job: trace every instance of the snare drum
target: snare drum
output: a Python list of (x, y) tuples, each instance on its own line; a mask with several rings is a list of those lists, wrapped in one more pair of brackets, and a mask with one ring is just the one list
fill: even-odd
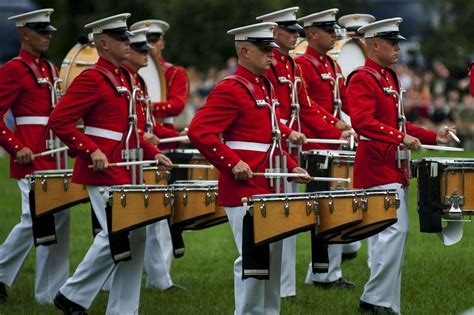
[(109, 216), (111, 224), (110, 225), (111, 232), (114, 233), (130, 230), (153, 223), (170, 216), (172, 212), (172, 207), (173, 195), (169, 186), (161, 185), (121, 185), (111, 187), (109, 197), (109, 203), (111, 210)]
[(217, 181), (177, 181), (171, 186), (174, 194), (173, 215), (171, 221), (173, 226), (174, 225), (186, 226), (202, 218), (215, 214), (216, 210)]
[(351, 178), (351, 183), (343, 182), (319, 182), (307, 185), (307, 191), (315, 191), (339, 189), (353, 189), (353, 170), (354, 166), (355, 152), (351, 151), (331, 150), (313, 150), (309, 151), (301, 152), (301, 163), (311, 176), (332, 177)]
[(167, 185), (170, 175), (169, 171), (161, 170), (156, 166), (153, 167), (144, 167), (143, 170), (143, 179), (145, 184), (150, 185)]
[(200, 219), (191, 225), (187, 227), (186, 228), (186, 229), (191, 230), (200, 230), (211, 227), (228, 222), (228, 220), (226, 212), (224, 207), (223, 206), (219, 206), (217, 205), (218, 201), (218, 196), (216, 192), (216, 200), (215, 198), (216, 208), (215, 213), (209, 216), (203, 217), (205, 218)]
[(350, 228), (343, 231), (341, 236), (343, 240), (349, 240), (352, 242), (364, 239), (376, 234), (382, 231), (391, 225), (397, 222), (397, 210), (400, 205), (400, 198), (396, 190), (364, 190), (357, 195), (359, 206), (362, 210), (362, 222)]
[[(425, 200), (425, 204), (440, 204), (445, 214), (452, 209), (460, 210), (463, 214), (470, 215), (474, 214), (474, 158), (423, 158), (422, 160), (412, 161), (412, 172), (413, 176), (418, 177), (418, 204), (428, 197), (431, 200)], [(425, 191), (426, 195), (420, 195), (420, 191)], [(428, 185), (431, 187), (419, 187), (422, 185)]]
[(33, 202), (35, 204), (30, 204), (32, 213), (37, 217), (49, 213), (65, 209), (80, 203), (89, 202), (89, 197), (85, 186), (79, 184), (71, 183), (72, 169), (66, 170), (53, 170), (37, 171), (30, 175), (29, 177), (31, 189), (34, 195)]
[(254, 232), (254, 243), (257, 245), (277, 241), (298, 233), (312, 229), (316, 225), (315, 210), (315, 196), (310, 194), (302, 193), (291, 193), (289, 194), (269, 194), (255, 195), (251, 197)]
[(362, 210), (365, 205), (360, 199), (359, 195), (362, 190), (347, 190), (345, 191), (321, 191), (316, 194), (317, 202), (317, 220), (318, 224), (316, 229), (318, 236), (329, 238), (339, 234), (346, 229), (354, 226), (362, 222), (363, 218)]
[[(210, 165), (210, 163), (200, 154), (198, 150), (194, 149), (176, 149), (167, 151), (166, 155), (176, 164), (189, 164)], [(216, 168), (210, 169), (206, 169), (191, 168), (187, 169), (176, 169), (176, 179), (181, 180), (218, 180), (219, 174), (218, 170)]]

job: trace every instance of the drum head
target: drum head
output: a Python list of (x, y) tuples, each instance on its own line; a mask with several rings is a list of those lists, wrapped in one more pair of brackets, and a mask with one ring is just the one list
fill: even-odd
[(82, 72), (92, 66), (98, 61), (99, 57), (97, 51), (95, 47), (92, 43), (82, 44), (78, 43), (69, 51), (62, 63), (59, 75), (63, 83), (63, 88), (65, 92), (74, 79)]
[(147, 86), (148, 94), (152, 102), (160, 102), (166, 99), (166, 86), (164, 80), (164, 76), (162, 68), (159, 63), (159, 59), (152, 54), (150, 54), (148, 60), (148, 66), (141, 68), (138, 72), (144, 80)]
[(346, 79), (350, 73), (356, 68), (364, 65), (365, 61), (365, 55), (362, 44), (357, 40), (350, 39), (350, 40), (344, 42), (337, 56), (337, 61), (341, 68), (343, 74)]

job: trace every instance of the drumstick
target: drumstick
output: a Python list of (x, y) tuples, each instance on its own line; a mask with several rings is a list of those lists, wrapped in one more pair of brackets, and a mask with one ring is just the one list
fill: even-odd
[(460, 143), (460, 140), (455, 133), (450, 130), (448, 132), (452, 139), (456, 141), (458, 143)]
[(160, 144), (175, 142), (186, 141), (184, 140), (189, 140), (188, 136), (176, 136), (178, 137), (173, 137), (160, 139)]
[(430, 150), (450, 151), (457, 152), (463, 152), (464, 150), (464, 148), (453, 147), (437, 145), (428, 145), (422, 144), (421, 147), (422, 148)]
[(349, 142), (348, 140), (336, 139), (324, 139), (312, 138), (308, 138), (306, 142), (307, 143), (312, 143), (331, 144), (348, 144)]
[[(33, 154), (33, 158), (44, 156), (52, 154), (59, 152), (65, 151), (69, 149), (67, 146), (63, 146), (65, 147), (62, 147), (50, 150), (35, 154)], [(17, 162), (17, 159), (15, 159), (14, 162)]]
[(198, 168), (213, 169), (214, 167), (213, 165), (201, 164), (172, 164), (172, 167), (175, 168)]
[[(272, 173), (266, 172), (264, 173), (253, 173), (254, 176), (277, 177), (306, 177), (305, 174), (297, 173)], [(351, 179), (349, 178), (345, 178), (327, 177), (310, 177), (312, 176), (308, 177), (313, 181), (339, 181), (351, 183)]]
[[(109, 163), (106, 168), (111, 167), (123, 167), (135, 165), (140, 165), (155, 164), (159, 164), (159, 161), (157, 160), (145, 160), (141, 161), (133, 161), (125, 162)], [(92, 165), (88, 165), (88, 168), (93, 168), (94, 166)]]
[(351, 134), (350, 139), (350, 150), (353, 150), (354, 148), (355, 142), (355, 138), (353, 134)]

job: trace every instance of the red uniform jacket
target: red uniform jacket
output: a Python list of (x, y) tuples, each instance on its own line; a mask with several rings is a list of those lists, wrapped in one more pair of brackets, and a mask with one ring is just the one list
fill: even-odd
[[(255, 177), (246, 181), (242, 180), (236, 180), (231, 169), (241, 160), (247, 163), (254, 172), (263, 172), (268, 166), (268, 152), (262, 152), (247, 150), (233, 150), (220, 140), (219, 135), (220, 133), (225, 141), (236, 141), (255, 142), (265, 144), (271, 144), (272, 140), (270, 111), (268, 107), (257, 107), (256, 102), (246, 88), (240, 83), (232, 79), (224, 79), (211, 92), (205, 104), (197, 113), (190, 125), (188, 134), (191, 141), (206, 159), (220, 170), (220, 175), (218, 184), (219, 204), (230, 207), (242, 205), (241, 198), (259, 194), (272, 193), (268, 180), (262, 177)], [(269, 91), (269, 81), (264, 77), (255, 75), (244, 68), (239, 66), (234, 74), (243, 77), (252, 83), (259, 98), (271, 104), (271, 97)], [(288, 168), (291, 172), (297, 165), (287, 154), (288, 162)], [(287, 130), (280, 124), (283, 138), (288, 137)]]
[[(52, 110), (50, 88), (46, 85), (39, 85), (34, 75), (30, 69), (24, 62), (32, 65), (44, 77), (53, 83), (53, 77), (49, 63), (21, 49), (18, 57), (4, 64), (0, 69), (0, 145), (11, 155), (10, 164), (10, 173), (12, 178), (22, 178), (37, 170), (55, 169), (56, 165), (54, 157), (49, 156), (35, 158), (30, 164), (22, 165), (14, 162), (17, 151), (25, 147), (30, 148), (34, 154), (46, 151), (46, 142), (49, 138), (49, 130), (46, 125), (48, 117)], [(17, 124), (14, 132), (7, 128), (3, 119), (10, 108)], [(29, 122), (23, 125), (20, 120), (27, 118)]]
[[(279, 108), (281, 117), (287, 125), (291, 119), (292, 91), (291, 86), (287, 83), (281, 83), (278, 77), (284, 77), (294, 82), (296, 76), (302, 78), (301, 69), (290, 56), (286, 56), (281, 53), (277, 49), (273, 49), (274, 57), (271, 68), (264, 75), (269, 79), (274, 87), (278, 100), (280, 104)], [(298, 99), (300, 106), (301, 131), (309, 138), (316, 138), (339, 139), (341, 135), (341, 131), (332, 126), (331, 123), (321, 117), (325, 115), (309, 100), (306, 88), (306, 84), (302, 81), (298, 86)], [(317, 144), (308, 144), (303, 146), (304, 150), (331, 148), (332, 146)], [(292, 127), (295, 131), (298, 127), (296, 123)], [(332, 125), (338, 120), (334, 119)]]
[[(342, 74), (341, 70), (338, 64), (330, 57), (322, 54), (310, 47), (307, 47), (306, 53), (300, 56), (295, 59), (302, 69), (304, 79), (307, 85), (307, 91), (310, 98), (326, 111), (329, 113), (334, 113), (334, 83), (329, 80), (323, 80), (322, 74), (329, 74), (334, 78), (336, 78), (336, 74)], [(349, 109), (347, 104), (346, 91), (344, 83), (344, 78), (339, 79), (339, 87), (342, 104), (342, 110), (347, 114), (349, 114)]]
[[(404, 134), (398, 130), (397, 116), (398, 118), (397, 98), (392, 95), (386, 95), (380, 85), (379, 81), (366, 71), (356, 69), (348, 79), (348, 97), (353, 127), (359, 135), (374, 140), (372, 141), (360, 140), (357, 148), (354, 169), (354, 188), (366, 188), (391, 183), (397, 183), (408, 185), (408, 175), (406, 171), (398, 169), (395, 157), (397, 145), (403, 142)], [(383, 68), (370, 59), (366, 59), (365, 66), (375, 69), (380, 74), (385, 87), (391, 87), (399, 91), (398, 79), (392, 69)], [(407, 123), (407, 133), (419, 139), (423, 143), (436, 144), (436, 133)]]
[[(145, 100), (148, 95), (146, 84), (141, 76), (137, 73), (133, 71), (129, 68), (124, 65), (122, 67), (127, 70), (127, 74), (129, 78), (130, 85), (135, 86), (139, 88), (137, 95), (137, 120), (138, 131), (141, 136), (146, 132), (146, 102)], [(159, 123), (155, 123), (152, 127), (152, 131), (157, 137), (162, 138), (166, 138), (175, 137), (180, 135), (180, 133), (173, 129), (167, 128), (163, 124)]]
[[(97, 172), (87, 167), (92, 163), (90, 156), (95, 150), (99, 149), (106, 155), (109, 162), (122, 162), (121, 152), (125, 147), (125, 139), (128, 128), (128, 98), (126, 94), (120, 95), (109, 80), (100, 72), (92, 68), (81, 73), (73, 82), (54, 110), (50, 118), (50, 126), (67, 146), (77, 154), (72, 181), (81, 184), (97, 186), (106, 186), (126, 184), (131, 183), (130, 172), (124, 167), (113, 167)], [(125, 87), (130, 88), (124, 70), (115, 68), (112, 64), (103, 58), (99, 58), (97, 65), (111, 72), (115, 79), (119, 80)], [(116, 133), (123, 133), (121, 139), (115, 140), (101, 136), (87, 135), (89, 127), (99, 128)], [(152, 159), (159, 152), (157, 148), (146, 142), (140, 136), (145, 159)], [(85, 122), (85, 135), (76, 128), (76, 121), (81, 118)], [(134, 147), (134, 136), (129, 147)]]
[[(166, 83), (166, 93), (167, 97), (166, 101), (154, 103), (154, 113), (155, 117), (160, 119), (171, 118), (179, 115), (183, 110), (188, 100), (189, 92), (189, 80), (186, 71), (183, 67), (176, 66), (170, 63), (165, 62), (164, 58), (160, 58), (162, 68), (163, 67)], [(174, 149), (180, 144), (176, 141), (175, 143), (171, 143), (160, 145), (160, 149)], [(174, 129), (173, 123), (167, 123), (165, 120), (162, 124), (165, 128)], [(157, 124), (161, 124), (158, 121)]]

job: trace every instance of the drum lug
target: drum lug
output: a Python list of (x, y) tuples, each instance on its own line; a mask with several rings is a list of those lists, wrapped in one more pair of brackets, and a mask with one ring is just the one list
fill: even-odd
[(359, 200), (355, 197), (352, 200), (352, 210), (354, 214), (358, 209), (360, 206)]
[(46, 192), (47, 190), (47, 180), (44, 176), (41, 180), (41, 186), (43, 191)]
[(398, 195), (392, 200), (387, 194), (384, 198), (384, 207), (386, 211), (391, 207), (393, 206), (397, 209), (399, 208), (400, 204), (400, 200), (398, 196)]
[(207, 191), (206, 194), (205, 200), (206, 206), (209, 206), (213, 200), (212, 195), (210, 191)]
[(334, 210), (334, 202), (332, 196), (329, 196), (328, 207), (329, 205), (329, 210), (330, 214), (333, 214)]
[(216, 192), (214, 192), (214, 195), (213, 200), (217, 206), (218, 200), (218, 193)]
[(173, 207), (174, 203), (174, 195), (171, 191), (167, 191), (165, 194), (164, 199), (164, 206), (167, 206), (171, 204)]
[(63, 187), (64, 191), (68, 191), (69, 185), (69, 181), (67, 175), (68, 174), (64, 174), (63, 181)]
[(266, 202), (265, 204), (266, 200), (264, 199), (259, 200), (261, 201), (260, 210), (262, 217), (265, 218), (266, 216)]
[(311, 204), (311, 199), (308, 197), (306, 201), (306, 213), (308, 217), (313, 211), (316, 213), (316, 209), (315, 209), (317, 204), (315, 200), (313, 204)]
[(458, 189), (454, 189), (453, 193), (449, 196), (445, 196), (445, 205), (451, 206), (451, 207), (448, 212), (449, 215), (462, 215), (461, 207), (464, 206), (465, 198), (466, 197), (458, 195), (457, 190)]
[(288, 217), (289, 215), (289, 208), (288, 197), (285, 197), (284, 204), (284, 211), (285, 217)]
[(120, 198), (122, 207), (125, 208), (127, 203), (126, 196), (126, 195), (123, 189), (121, 190), (121, 194)]
[(184, 206), (187, 206), (188, 202), (188, 192), (186, 188), (184, 190), (183, 198), (183, 202)]
[(363, 211), (367, 211), (368, 209), (368, 199), (366, 195), (365, 195), (361, 198), (360, 203), (360, 207)]
[(144, 192), (144, 207), (147, 208), (149, 204), (149, 191), (147, 187)]

